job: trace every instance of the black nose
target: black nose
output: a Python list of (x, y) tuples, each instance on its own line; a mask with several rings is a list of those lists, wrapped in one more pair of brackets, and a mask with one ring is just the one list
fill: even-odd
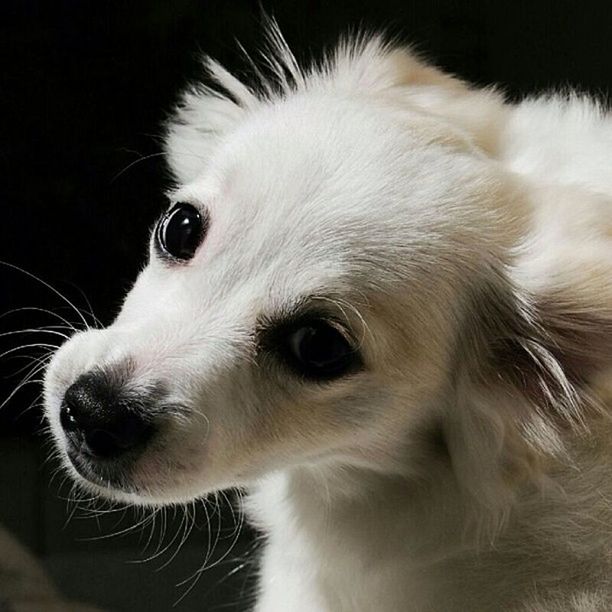
[[(60, 413), (61, 424), (71, 444), (82, 452), (99, 459), (114, 459), (144, 444), (150, 437), (153, 431), (153, 426), (142, 411), (143, 401), (131, 402), (122, 388), (102, 372), (90, 372), (80, 377), (66, 390)], [(134, 404), (138, 404), (139, 410), (134, 409)]]

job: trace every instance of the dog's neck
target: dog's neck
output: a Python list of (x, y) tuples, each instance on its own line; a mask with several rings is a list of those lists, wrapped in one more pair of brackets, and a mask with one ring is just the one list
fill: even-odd
[[(333, 610), (367, 610), (375, 591), (385, 590), (384, 583), (389, 580), (405, 586), (387, 591), (384, 610), (406, 610), (405, 601), (427, 601), (430, 569), (446, 559), (465, 554), (475, 543), (463, 530), (466, 512), (462, 505), (459, 491), (449, 471), (443, 465), (431, 468), (438, 471), (436, 487), (431, 485), (432, 480), (420, 482), (399, 477), (392, 477), (359, 468), (303, 467), (277, 473), (262, 481), (250, 497), (248, 508), (252, 521), (268, 534), (268, 546), (264, 555), (262, 573), (262, 597), (257, 610), (264, 612), (279, 610), (318, 612)], [(280, 585), (267, 587), (267, 576), (276, 577), (281, 573), (286, 589), (276, 608), (276, 590)]]
[[(268, 535), (262, 561), (261, 594), (256, 612), (341, 612), (443, 610), (447, 612), (471, 609), (474, 593), (479, 593), (479, 610), (512, 609), (517, 594), (531, 591), (535, 580), (553, 584), (572, 567), (578, 583), (594, 573), (612, 571), (601, 559), (578, 557), (566, 544), (574, 541), (577, 549), (612, 545), (597, 529), (588, 527), (604, 516), (612, 515), (610, 505), (603, 497), (592, 494), (586, 500), (584, 481), (593, 482), (592, 492), (607, 489), (612, 499), (612, 486), (589, 470), (591, 450), (578, 450), (576, 458), (583, 468), (555, 468), (548, 477), (552, 486), (547, 493), (527, 487), (509, 516), (507, 529), (493, 541), (483, 537), (470, 520), (471, 513), (448, 463), (433, 464), (427, 477), (421, 480), (389, 476), (360, 468), (300, 467), (276, 473), (263, 480), (251, 494), (247, 507), (252, 521)], [(509, 564), (522, 568), (512, 585), (503, 580)], [(568, 582), (554, 587), (560, 589), (576, 587)]]

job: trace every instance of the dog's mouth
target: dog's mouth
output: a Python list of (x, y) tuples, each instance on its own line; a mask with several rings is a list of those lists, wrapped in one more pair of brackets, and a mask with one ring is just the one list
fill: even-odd
[(89, 483), (106, 490), (137, 494), (139, 491), (139, 487), (129, 479), (129, 469), (125, 466), (113, 461), (113, 462), (106, 461), (102, 462), (79, 451), (70, 445), (67, 450), (67, 455), (70, 462), (80, 477)]

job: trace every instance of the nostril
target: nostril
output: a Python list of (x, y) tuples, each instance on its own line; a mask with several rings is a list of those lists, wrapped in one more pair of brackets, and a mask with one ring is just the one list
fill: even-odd
[(75, 432), (78, 428), (78, 424), (74, 414), (72, 410), (66, 400), (62, 403), (60, 411), (60, 422), (63, 429), (67, 432)]

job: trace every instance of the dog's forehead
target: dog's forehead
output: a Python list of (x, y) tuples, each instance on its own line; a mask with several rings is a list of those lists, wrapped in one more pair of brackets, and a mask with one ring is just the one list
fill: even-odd
[(351, 196), (356, 202), (361, 192), (369, 193), (388, 184), (395, 172), (398, 158), (413, 155), (412, 164), (418, 165), (418, 151), (425, 147), (418, 126), (418, 117), (414, 116), (410, 125), (392, 113), (385, 113), (373, 103), (334, 97), (303, 95), (263, 109), (249, 118), (230, 135), (211, 160), (212, 171), (237, 193), (241, 189), (245, 191), (247, 203), (261, 209), (282, 207), (286, 213), (316, 202), (323, 213), (347, 209), (347, 202), (341, 196)]
[[(241, 248), (258, 248), (264, 245), (292, 242), (293, 251), (306, 245), (312, 249), (341, 244), (346, 239), (358, 250), (360, 236), (367, 237), (379, 226), (393, 226), (398, 230), (417, 221), (419, 212), (447, 196), (449, 189), (456, 191), (465, 180), (465, 154), (457, 156), (446, 147), (432, 143), (430, 126), (422, 127), (417, 116), (397, 116), (370, 103), (303, 96), (284, 103), (266, 108), (250, 117), (221, 143), (208, 162), (206, 170), (199, 179), (179, 190), (175, 197), (196, 202), (210, 212), (212, 224), (223, 226), (226, 243), (252, 233), (252, 240), (242, 242)], [(448, 162), (454, 157), (462, 157), (459, 163)]]
[(480, 169), (472, 155), (432, 141), (430, 125), (422, 126), (418, 117), (383, 112), (374, 105), (345, 100), (310, 99), (306, 97), (266, 109), (250, 118), (218, 147), (201, 178), (179, 189), (174, 198), (188, 200), (206, 210), (211, 223), (205, 242), (195, 262), (207, 284), (242, 286), (260, 294), (263, 286), (269, 292), (292, 293), (337, 291), (342, 287), (364, 290), (366, 281), (380, 286), (386, 277), (395, 283), (411, 261), (418, 267), (418, 257), (429, 260), (445, 224), (443, 205), (458, 210), (463, 198), (472, 199)]
[[(390, 146), (398, 149), (398, 134), (389, 129), (389, 118), (374, 112), (369, 107), (342, 100), (331, 101), (299, 97), (283, 103), (263, 108), (247, 116), (241, 124), (223, 139), (208, 160), (205, 171), (198, 180), (182, 189), (180, 193), (192, 193), (198, 197), (198, 191), (206, 191), (213, 182), (219, 193), (242, 196), (227, 205), (233, 207), (242, 204), (251, 209), (261, 210), (282, 208), (287, 212), (310, 201), (312, 197), (332, 187), (335, 194), (348, 191), (359, 183), (371, 184), (371, 178), (364, 182), (364, 170), (374, 170), (377, 163), (384, 162), (389, 173), (389, 159), (381, 159)], [(327, 210), (332, 210), (334, 202), (328, 196)]]

